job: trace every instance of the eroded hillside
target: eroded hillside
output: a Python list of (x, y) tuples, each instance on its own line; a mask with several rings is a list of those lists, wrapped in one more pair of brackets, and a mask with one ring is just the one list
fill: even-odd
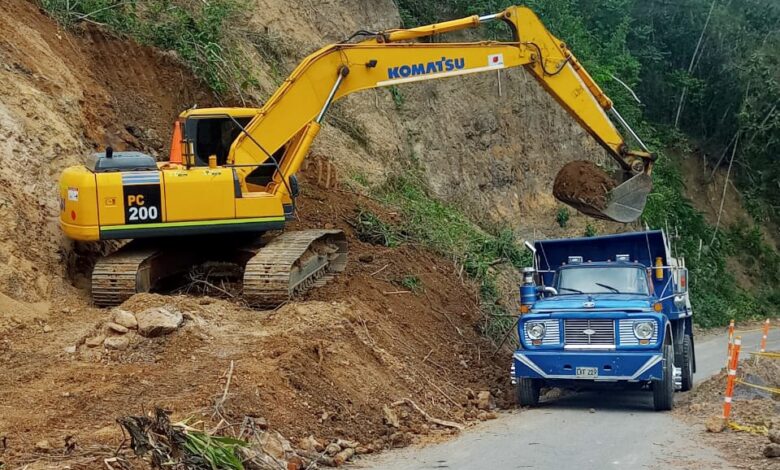
[[(193, 417), (214, 426), (233, 425), (245, 416), (262, 417), (289, 438), (356, 439), (373, 450), (405, 444), (422, 435), (452, 432), (425, 421), (412, 409), (400, 413), (401, 423), (388, 423), (383, 408), (408, 397), (433, 416), (462, 423), (491, 417), (474, 396), (487, 390), (502, 403), (512, 403), (505, 388), (508, 358), (480, 333), (485, 319), (479, 305), (479, 290), (452, 262), (411, 244), (389, 249), (361, 242), (351, 222), (356, 211), (366, 207), (385, 220), (397, 219), (399, 214), (348, 188), (324, 188), (305, 170), (298, 227), (337, 227), (347, 231), (353, 251), (348, 270), (328, 286), (275, 312), (253, 312), (232, 301), (190, 296), (137, 295), (122, 307), (135, 313), (160, 306), (184, 313), (184, 327), (167, 337), (149, 339), (130, 331), (125, 350), (106, 350), (96, 338), (113, 335), (105, 325), (112, 312), (91, 307), (83, 280), (94, 252), (109, 249), (99, 245), (73, 245), (58, 230), (57, 176), (64, 167), (82, 162), (90, 152), (110, 145), (117, 149), (138, 149), (165, 158), (171, 124), (181, 110), (220, 102), (175, 55), (146, 47), (87, 22), (66, 30), (44, 14), (33, 1), (11, 0), (0, 3), (0, 228), (0, 354), (5, 372), (0, 377), (2, 463), (39, 466), (64, 463), (90, 469), (123, 440), (114, 419), (162, 405), (181, 419)], [(594, 142), (523, 70), (400, 87), (397, 96), (383, 89), (352, 96), (336, 107), (312, 153), (334, 163), (342, 180), (377, 182), (417, 164), (433, 194), (462, 207), (481, 222), (509, 224), (522, 236), (582, 234), (587, 219), (574, 213), (566, 230), (554, 223), (558, 206), (550, 193), (555, 172), (567, 160), (605, 158)], [(400, 18), (393, 1), (344, 0), (315, 9), (309, 1), (253, 1), (234, 31), (259, 84), (243, 98), (262, 102), (303, 55), (358, 30), (398, 27)], [(223, 393), (227, 398), (215, 414), (215, 403)], [(406, 278), (416, 279), (413, 291), (403, 285)]]

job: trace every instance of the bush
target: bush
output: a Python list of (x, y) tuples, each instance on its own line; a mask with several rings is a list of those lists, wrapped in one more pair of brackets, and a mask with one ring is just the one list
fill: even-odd
[(561, 228), (565, 228), (567, 225), (570, 218), (570, 210), (566, 207), (561, 207), (557, 210), (556, 217), (556, 221)]

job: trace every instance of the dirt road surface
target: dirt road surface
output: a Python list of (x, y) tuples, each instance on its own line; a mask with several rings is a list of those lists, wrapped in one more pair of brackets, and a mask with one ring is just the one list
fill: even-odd
[[(587, 392), (564, 397), (531, 410), (503, 414), (499, 419), (482, 424), (446, 443), (391, 452), (374, 459), (363, 461), (361, 467), (380, 470), (456, 469), (460, 470), (497, 469), (546, 469), (575, 468), (579, 470), (596, 469), (676, 468), (681, 469), (734, 469), (719, 452), (701, 442), (697, 435), (703, 431), (703, 426), (691, 428), (668, 413), (653, 412), (651, 393)], [(724, 365), (726, 338), (720, 335), (707, 338), (696, 345), (697, 365), (696, 383), (716, 373)], [(743, 351), (758, 350), (761, 332), (749, 332), (742, 335)], [(768, 349), (780, 348), (780, 334), (768, 342)]]

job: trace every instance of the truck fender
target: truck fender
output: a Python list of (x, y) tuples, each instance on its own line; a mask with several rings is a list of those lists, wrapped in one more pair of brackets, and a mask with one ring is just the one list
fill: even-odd
[(665, 325), (665, 329), (664, 340), (663, 344), (671, 344), (674, 348), (674, 338), (672, 332), (672, 328), (671, 323), (667, 320)]

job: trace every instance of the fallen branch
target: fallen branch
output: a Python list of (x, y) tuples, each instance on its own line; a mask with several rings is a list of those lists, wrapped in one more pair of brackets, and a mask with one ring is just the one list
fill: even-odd
[(378, 274), (384, 270), (388, 267), (389, 267), (389, 264), (387, 264), (378, 270), (370, 274), (371, 277), (376, 276), (374, 275)]
[(227, 374), (226, 384), (222, 395), (220, 399), (215, 403), (214, 408), (214, 416), (218, 416), (222, 417), (223, 406), (227, 398), (232, 379), (234, 368), (234, 362), (235, 361), (231, 360), (229, 368)]
[(503, 346), (506, 341), (509, 337), (515, 330), (519, 321), (520, 317), (521, 316), (517, 316), (517, 318), (514, 322), (512, 326), (508, 330), (501, 341), (498, 345), (493, 354), (494, 357)]
[(391, 404), (391, 406), (398, 406), (402, 404), (407, 404), (412, 407), (422, 415), (426, 420), (430, 422), (441, 426), (454, 428), (462, 431), (464, 428), (464, 426), (458, 423), (438, 419), (431, 416), (410, 399), (406, 398), (405, 399), (397, 401)]
[(410, 294), (414, 292), (410, 291), (390, 291), (388, 292), (383, 292), (384, 295), (405, 294)]
[(201, 283), (207, 286), (223, 293), (229, 297), (234, 298), (235, 296), (229, 292), (205, 280), (199, 279), (192, 279), (192, 282), (197, 283)]

